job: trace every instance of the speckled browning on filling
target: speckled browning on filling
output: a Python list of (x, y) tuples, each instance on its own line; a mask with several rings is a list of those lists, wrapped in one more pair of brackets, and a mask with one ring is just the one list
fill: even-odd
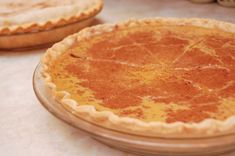
[(208, 29), (191, 26), (165, 26), (158, 25), (150, 26), (134, 27), (130, 29), (120, 30), (93, 37), (75, 44), (71, 49), (58, 58), (50, 68), (53, 80), (60, 90), (65, 90), (71, 93), (72, 97), (77, 100), (79, 104), (84, 105), (88, 104), (95, 106), (97, 110), (109, 110), (121, 116), (127, 116), (137, 118), (146, 121), (157, 121), (174, 122), (178, 121), (189, 122), (199, 122), (207, 118), (213, 118), (222, 120), (230, 116), (235, 114), (235, 35), (217, 30)]

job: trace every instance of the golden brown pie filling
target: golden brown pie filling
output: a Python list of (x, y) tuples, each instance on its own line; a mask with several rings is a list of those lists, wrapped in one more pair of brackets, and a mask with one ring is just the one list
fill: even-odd
[(81, 105), (94, 105), (98, 111), (109, 110), (120, 116), (124, 116), (136, 118), (145, 121), (161, 121), (170, 123), (178, 121), (187, 122), (199, 122), (207, 118), (212, 118), (222, 120), (235, 114), (235, 34), (221, 31), (216, 29), (209, 29), (193, 26), (160, 25), (156, 25), (132, 27), (107, 33), (101, 35), (97, 35), (74, 44), (72, 48), (67, 51), (49, 66), (49, 70), (52, 75), (52, 80), (57, 86), (58, 90), (65, 90), (71, 94), (73, 98)]

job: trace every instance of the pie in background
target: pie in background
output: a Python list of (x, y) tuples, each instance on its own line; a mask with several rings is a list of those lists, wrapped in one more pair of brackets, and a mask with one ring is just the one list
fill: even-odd
[(51, 95), (69, 111), (74, 114), (89, 121), (109, 128), (136, 134), (149, 135), (154, 136), (163, 134), (180, 136), (195, 135), (212, 135), (234, 131), (235, 125), (235, 25), (230, 23), (222, 22), (214, 20), (193, 18), (189, 19), (163, 18), (155, 18), (157, 19), (133, 20), (116, 24), (106, 24), (85, 29), (84, 30), (65, 39), (61, 42), (56, 44), (46, 52), (41, 61), (43, 77)]
[[(68, 35), (74, 33), (88, 25), (92, 22), (93, 17), (101, 11), (103, 4), (103, 0), (67, 0), (63, 1), (59, 0), (6, 0), (0, 0), (0, 48), (6, 49), (33, 46), (48, 43), (59, 41)], [(14, 45), (10, 44), (15, 41)]]

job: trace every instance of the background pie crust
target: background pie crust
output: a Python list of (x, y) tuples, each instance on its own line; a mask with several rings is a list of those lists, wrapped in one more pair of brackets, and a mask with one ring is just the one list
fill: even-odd
[(39, 48), (47, 46), (52, 44), (61, 40), (65, 37), (76, 32), (89, 25), (90, 25), (93, 20), (95, 15), (99, 13), (102, 9), (103, 5), (103, 0), (88, 0), (90, 1), (82, 0), (69, 0), (65, 1), (53, 0), (27, 0), (22, 2), (21, 0), (10, 0), (6, 1), (0, 2), (0, 49), (7, 50), (17, 50)]
[[(39, 0), (31, 1), (27, 1), (29, 0), (23, 2), (18, 0), (11, 0), (4, 2), (0, 3), (0, 35), (6, 35), (19, 34), (33, 32), (43, 31), (62, 26), (72, 23), (85, 20), (97, 14), (102, 8), (103, 4), (103, 0), (93, 0), (85, 1), (87, 0), (80, 1), (68, 0), (72, 3), (64, 5), (59, 3), (66, 3), (69, 1), (50, 0), (46, 1), (37, 1)], [(9, 8), (11, 8), (11, 12), (8, 12)]]
[(56, 85), (52, 81), (50, 74), (48, 71), (48, 67), (51, 63), (55, 59), (73, 45), (74, 42), (77, 42), (82, 39), (91, 37), (96, 34), (100, 34), (113, 31), (124, 28), (133, 26), (154, 24), (156, 22), (160, 22), (165, 24), (182, 25), (190, 25), (202, 27), (207, 28), (213, 28), (218, 29), (229, 32), (235, 32), (235, 25), (230, 23), (223, 22), (214, 20), (193, 18), (189, 19), (165, 18), (154, 18), (156, 19), (132, 20), (116, 24), (106, 24), (85, 29), (78, 33), (70, 36), (65, 39), (61, 42), (56, 44), (51, 48), (47, 50), (41, 61), (42, 69), (41, 73), (45, 82), (45, 84), (48, 89), (48, 93), (51, 95), (70, 112), (75, 115), (93, 123), (101, 125), (105, 127), (134, 134), (138, 134), (152, 136), (164, 136), (186, 137), (207, 136), (216, 135), (234, 132), (235, 124), (235, 115), (230, 117), (223, 121), (212, 119), (206, 119), (201, 122), (197, 123), (190, 123), (176, 122), (172, 123), (158, 122), (145, 122), (138, 119), (127, 117), (120, 117), (109, 111), (97, 111), (94, 106), (88, 105), (80, 105), (74, 100), (69, 97), (71, 97), (69, 93), (65, 91), (61, 91), (57, 90)]

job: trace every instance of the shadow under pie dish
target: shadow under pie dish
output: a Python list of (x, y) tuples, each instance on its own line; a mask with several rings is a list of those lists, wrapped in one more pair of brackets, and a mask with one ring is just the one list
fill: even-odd
[[(60, 40), (66, 36), (76, 32), (86, 26), (90, 24), (94, 16), (100, 12), (102, 8), (103, 4), (103, 0), (68, 0), (64, 1), (54, 0), (39, 0), (29, 1), (12, 0), (8, 1), (0, 1), (0, 48), (5, 49), (18, 48), (43, 44), (54, 42)], [(14, 45), (10, 44), (14, 41)]]
[(106, 24), (85, 29), (78, 33), (71, 36), (56, 44), (46, 52), (41, 61), (41, 72), (46, 87), (53, 97), (66, 109), (73, 114), (88, 121), (108, 128), (130, 133), (151, 136), (184, 137), (209, 136), (234, 132), (235, 122), (235, 25), (229, 23), (206, 19), (190, 19), (158, 18), (156, 19), (133, 20), (116, 24)]

